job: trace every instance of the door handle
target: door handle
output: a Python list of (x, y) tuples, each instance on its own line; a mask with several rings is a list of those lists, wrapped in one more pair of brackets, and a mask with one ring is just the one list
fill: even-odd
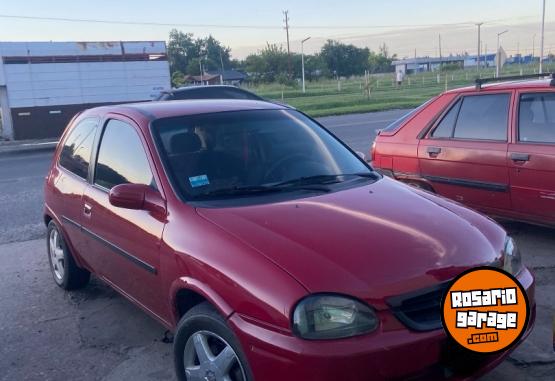
[(515, 161), (516, 162), (526, 162), (530, 160), (530, 156), (529, 154), (515, 153), (511, 153), (511, 160)]
[(427, 147), (427, 152), (429, 156), (434, 158), (438, 156), (442, 151), (442, 149), (438, 147)]
[(85, 202), (83, 211), (85, 215), (90, 216), (92, 211), (92, 206), (86, 203)]

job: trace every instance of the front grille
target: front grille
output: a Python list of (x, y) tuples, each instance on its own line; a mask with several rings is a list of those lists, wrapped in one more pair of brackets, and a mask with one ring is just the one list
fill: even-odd
[(443, 296), (447, 289), (450, 282), (445, 282), (435, 286), (410, 293), (389, 298), (387, 301), (392, 310), (397, 318), (409, 328), (416, 331), (427, 331), (442, 328), (441, 309), (441, 303)]

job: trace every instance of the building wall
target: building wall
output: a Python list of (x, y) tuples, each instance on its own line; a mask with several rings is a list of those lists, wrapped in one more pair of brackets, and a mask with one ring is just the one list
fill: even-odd
[[(17, 139), (40, 138), (58, 136), (75, 113), (87, 108), (101, 104), (147, 101), (155, 98), (162, 89), (170, 87), (169, 65), (165, 56), (166, 51), (164, 42), (119, 42), (117, 43), (0, 43), (0, 51), (10, 112), (13, 123), (13, 135), (8, 137)], [(4, 128), (4, 136), (8, 129)]]

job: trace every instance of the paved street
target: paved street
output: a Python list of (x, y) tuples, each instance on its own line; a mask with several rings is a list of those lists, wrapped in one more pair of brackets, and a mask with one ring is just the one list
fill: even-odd
[[(174, 380), (171, 344), (163, 343), (164, 329), (133, 305), (96, 279), (82, 291), (66, 293), (55, 286), (50, 274), (45, 253), (44, 228), (41, 221), (42, 209), (42, 185), (52, 153), (42, 153), (0, 156), (0, 257), (3, 261), (0, 270), (0, 381), (23, 380), (145, 380)], [(482, 381), (513, 380), (552, 380), (555, 373), (555, 353), (552, 348), (552, 321), (555, 314), (555, 235), (553, 230), (515, 223), (505, 225), (515, 237), (523, 253), (524, 262), (535, 272), (537, 283), (538, 318), (536, 326), (529, 339), (492, 373), (484, 377)], [(389, 111), (380, 113), (321, 118), (322, 122), (354, 149), (367, 153), (376, 129), (382, 128), (404, 112)]]

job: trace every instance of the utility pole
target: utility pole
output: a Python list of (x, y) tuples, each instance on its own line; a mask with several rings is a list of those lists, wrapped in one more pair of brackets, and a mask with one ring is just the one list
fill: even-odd
[(476, 24), (478, 28), (478, 38), (477, 57), (477, 71), (479, 74), (480, 70), (480, 62), (481, 44), (481, 39), (480, 35), (481, 31), (481, 27), (483, 24), (483, 22), (479, 22), (481, 23), (476, 23)]
[(539, 74), (543, 74), (543, 67), (544, 47), (544, 39), (545, 19), (545, 7), (546, 1), (544, 0), (543, 1), (542, 21), (541, 28), (541, 39), (540, 37), (541, 42), (540, 55), (539, 70)]
[(532, 56), (532, 62), (534, 62), (535, 50), (535, 43), (536, 33), (534, 33), (533, 37)]
[(439, 56), (440, 60), (439, 65), (439, 70), (441, 73), (442, 61), (442, 53), (441, 38), (441, 34), (438, 35), (439, 43)]
[(289, 28), (289, 21), (288, 10), (284, 10), (286, 11), (283, 11), (284, 17), (285, 27), (287, 39), (287, 43), (288, 63), (288, 76), (290, 80), (291, 78), (291, 58), (290, 49)]
[(305, 83), (305, 75), (304, 56), (304, 43), (312, 37), (309, 36), (301, 41), (301, 50), (302, 70), (302, 92), (304, 93), (306, 92)]

